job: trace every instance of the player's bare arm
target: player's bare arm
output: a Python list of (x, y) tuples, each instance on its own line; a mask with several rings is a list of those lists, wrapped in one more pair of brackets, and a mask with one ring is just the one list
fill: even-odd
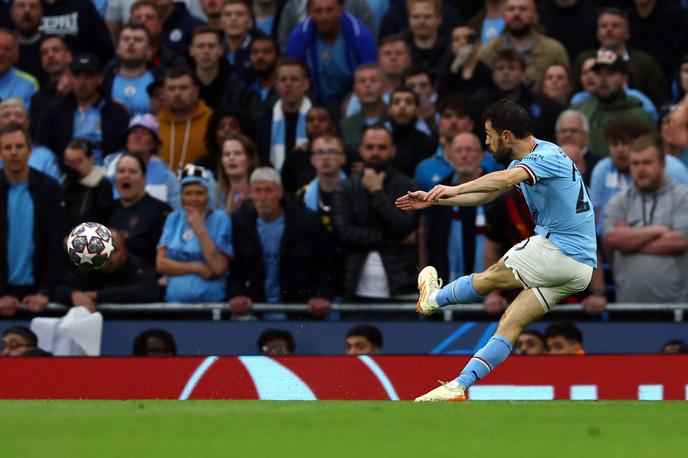
[(520, 167), (513, 168), (515, 169), (493, 172), (472, 181), (455, 186), (449, 186), (439, 185), (434, 187), (425, 197), (426, 201), (434, 202), (440, 205), (461, 205), (465, 206), (476, 205), (482, 205), (492, 201), (517, 184), (530, 179), (528, 172), (524, 169)]

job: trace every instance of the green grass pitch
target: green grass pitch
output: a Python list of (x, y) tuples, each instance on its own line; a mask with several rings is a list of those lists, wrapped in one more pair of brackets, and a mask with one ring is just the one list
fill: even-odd
[(579, 402), (567, 401), (539, 402), (479, 402), (424, 404), (405, 402), (321, 401), (310, 402), (226, 401), (0, 401), (0, 457), (61, 457), (281, 457), (507, 457), (588, 458), (605, 457), (688, 457), (688, 403), (680, 401), (650, 402), (618, 401)]

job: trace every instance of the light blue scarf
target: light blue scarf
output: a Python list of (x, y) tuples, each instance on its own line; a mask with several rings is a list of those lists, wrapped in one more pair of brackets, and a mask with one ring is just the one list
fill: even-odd
[[(270, 159), (271, 165), (280, 173), (286, 156), (285, 138), (286, 140), (286, 126), (281, 98), (273, 107), (272, 115), (271, 138)], [(308, 141), (306, 133), (306, 114), (312, 105), (310, 100), (305, 96), (299, 109), (296, 131), (295, 147)]]

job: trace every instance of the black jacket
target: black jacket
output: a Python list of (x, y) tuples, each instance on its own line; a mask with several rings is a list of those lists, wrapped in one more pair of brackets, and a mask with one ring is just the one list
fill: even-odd
[[(217, 77), (207, 86), (199, 81), (199, 97), (205, 101), (208, 106), (214, 110), (222, 105), (244, 107), (248, 105), (251, 93), (249, 88), (245, 82), (226, 60), (225, 56), (221, 56), (219, 63), (219, 72)], [(191, 59), (191, 65), (195, 70), (195, 64)]]
[(125, 263), (112, 273), (99, 270), (74, 269), (56, 289), (52, 301), (72, 306), (71, 293), (75, 291), (97, 291), (97, 303), (142, 303), (155, 302), (161, 300), (161, 290), (158, 285), (156, 273), (152, 267), (146, 265), (144, 260), (128, 253)]
[[(53, 100), (46, 106), (38, 128), (37, 137), (37, 142), (50, 148), (58, 156), (58, 163), (62, 164), (65, 148), (73, 138), (74, 124), (74, 115), (77, 105), (75, 95), (71, 92), (66, 96)], [(128, 126), (129, 116), (126, 109), (121, 105), (112, 101), (109, 96), (100, 99), (97, 103), (100, 107), (102, 132), (102, 151), (103, 157), (118, 151), (121, 144), (121, 135)]]
[(75, 226), (83, 222), (91, 221), (103, 224), (108, 224), (114, 203), (112, 186), (110, 181), (104, 176), (93, 186), (88, 186), (81, 183), (78, 177), (74, 177), (71, 173), (64, 176), (61, 186), (63, 191), (64, 203), (66, 219), (66, 234)]
[[(334, 246), (332, 240), (327, 234), (317, 214), (300, 206), (286, 197), (283, 201), (285, 225), (280, 247), (279, 275), (282, 303), (305, 303), (312, 297), (332, 298), (334, 283)], [(252, 203), (248, 200), (232, 216), (233, 243), (235, 256), (231, 264), (228, 285), (228, 298), (243, 295), (248, 296), (255, 302), (265, 302), (264, 282), (266, 274), (261, 243), (256, 224), (258, 214)]]
[(163, 43), (176, 54), (182, 56), (187, 56), (193, 32), (198, 27), (204, 24), (203, 22), (191, 15), (183, 2), (174, 2), (172, 12), (163, 25)]
[[(54, 179), (34, 169), (30, 169), (28, 181), (29, 185), (29, 192), (33, 201), (34, 211), (34, 227), (33, 238), (34, 244), (33, 263), (33, 274), (37, 290), (49, 297), (61, 278), (61, 269), (66, 258), (63, 248), (62, 238), (64, 233), (64, 211), (61, 204), (62, 200), (60, 187)], [(7, 216), (9, 188), (9, 183), (4, 173), (0, 173), (0, 296), (5, 295), (8, 280), (7, 243), (9, 222)]]
[(416, 167), (420, 161), (430, 156), (434, 155), (437, 149), (437, 142), (431, 137), (415, 128), (415, 120), (410, 123), (405, 125), (400, 125), (390, 121), (393, 142), (396, 148), (396, 153), (392, 161), (392, 166), (399, 172), (409, 177), (414, 176)]
[(334, 194), (332, 209), (332, 222), (336, 236), (344, 247), (346, 259), (343, 269), (345, 295), (349, 298), (354, 296), (364, 264), (370, 251), (379, 251), (383, 262), (392, 296), (412, 291), (416, 286), (417, 264), (417, 246), (399, 244), (418, 227), (418, 212), (405, 212), (396, 208), (394, 202), (397, 198), (418, 187), (412, 179), (388, 167), (382, 190), (370, 194), (363, 186), (360, 174), (356, 174), (340, 184)]

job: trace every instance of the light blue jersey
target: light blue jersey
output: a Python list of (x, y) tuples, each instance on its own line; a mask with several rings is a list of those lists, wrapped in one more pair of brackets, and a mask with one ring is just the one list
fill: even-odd
[(581, 175), (575, 165), (557, 145), (537, 139), (531, 152), (519, 161), (515, 160), (507, 168), (523, 167), (528, 173), (531, 179), (518, 185), (524, 196), (536, 224), (535, 233), (550, 239), (567, 255), (578, 261), (595, 267), (597, 266), (595, 222), (593, 207)]

